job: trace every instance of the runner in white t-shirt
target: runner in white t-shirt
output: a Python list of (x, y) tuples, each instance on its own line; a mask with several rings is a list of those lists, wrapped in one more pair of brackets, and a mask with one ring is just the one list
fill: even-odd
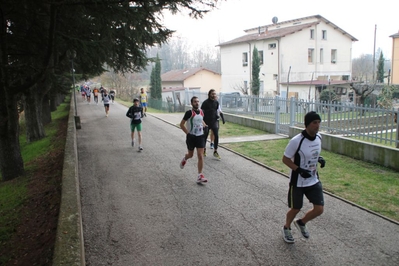
[[(323, 169), (325, 165), (325, 160), (320, 156), (321, 150), (321, 135), (318, 133), (321, 121), (320, 117), (317, 113), (312, 111), (305, 115), (305, 130), (292, 138), (286, 147), (282, 161), (286, 165), (291, 169), (288, 198), (288, 206), (290, 209), (286, 215), (286, 221), (282, 231), (284, 241), (288, 243), (294, 243), (295, 241), (291, 233), (291, 223), (294, 222), (294, 224), (305, 238), (309, 238), (309, 233), (305, 224), (323, 213), (324, 205), (324, 201), (322, 185), (319, 179), (317, 168), (318, 161)], [(313, 204), (313, 208), (306, 213), (301, 219), (294, 220), (296, 216), (302, 208), (304, 195)]]

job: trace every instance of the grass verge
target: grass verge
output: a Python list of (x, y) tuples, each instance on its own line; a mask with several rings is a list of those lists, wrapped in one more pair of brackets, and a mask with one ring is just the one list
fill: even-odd
[[(21, 131), (20, 140), (21, 153), (24, 163), (25, 175), (6, 182), (0, 180), (0, 265), (8, 265), (16, 262), (21, 263), (25, 260), (35, 258), (35, 261), (47, 262), (51, 261), (55, 234), (52, 236), (58, 218), (59, 200), (59, 194), (61, 186), (62, 161), (65, 145), (65, 139), (67, 120), (69, 112), (70, 101), (69, 96), (52, 114), (52, 122), (45, 126), (46, 138), (27, 144), (25, 132)], [(60, 134), (60, 130), (65, 131), (64, 134)]]
[[(323, 184), (323, 188), (327, 191), (394, 220), (399, 221), (399, 182), (399, 172), (384, 167), (354, 159), (326, 151), (322, 151), (323, 156), (327, 161), (325, 169), (319, 168), (320, 178)], [(253, 142), (247, 142), (226, 144), (222, 145), (256, 160), (284, 174), (289, 175), (289, 168), (284, 165), (281, 160), (286, 146), (290, 140), (286, 139), (280, 140), (273, 140)]]
[(232, 137), (243, 136), (247, 136), (260, 135), (269, 134), (266, 132), (261, 130), (243, 126), (238, 124), (228, 122), (224, 124), (223, 125), (221, 121), (220, 120), (219, 133), (220, 138)]

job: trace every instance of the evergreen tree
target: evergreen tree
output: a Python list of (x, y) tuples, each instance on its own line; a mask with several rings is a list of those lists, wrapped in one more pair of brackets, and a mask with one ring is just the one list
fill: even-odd
[(324, 89), (326, 90), (322, 90), (320, 94), (320, 101), (323, 102), (328, 102), (337, 101), (339, 98), (336, 93), (333, 89)]
[(155, 87), (156, 82), (155, 79), (155, 66), (153, 66), (151, 71), (150, 80), (150, 86), (151, 98), (156, 98)]
[(378, 61), (377, 70), (377, 82), (383, 83), (384, 81), (384, 66), (385, 60), (383, 54), (382, 50)]
[(393, 106), (393, 95), (395, 88), (394, 86), (384, 86), (379, 96), (378, 102), (378, 106), (381, 107), (388, 109), (392, 108)]
[(155, 62), (155, 68), (154, 66), (151, 72), (150, 88), (151, 92), (151, 98), (158, 99), (162, 99), (161, 76), (161, 64), (159, 56), (158, 57), (158, 53)]
[(158, 55), (159, 54), (157, 54), (155, 66), (155, 78), (154, 76), (155, 84), (155, 98), (158, 99), (162, 99), (162, 92), (161, 83), (162, 85), (161, 76), (161, 61)]
[(252, 63), (252, 85), (251, 83), (252, 93), (254, 95), (259, 95), (260, 85), (259, 72), (260, 74), (260, 61), (258, 49), (257, 50), (256, 45), (253, 50)]

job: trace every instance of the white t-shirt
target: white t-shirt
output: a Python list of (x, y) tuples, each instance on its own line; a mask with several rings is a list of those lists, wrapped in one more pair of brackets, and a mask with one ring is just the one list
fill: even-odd
[(109, 94), (105, 95), (105, 93), (103, 99), (104, 104), (109, 104), (111, 99)]
[[(289, 142), (285, 150), (284, 155), (289, 158), (297, 165), (301, 168), (311, 171), (312, 177), (308, 178), (304, 178), (297, 173), (291, 170), (290, 180), (290, 184), (299, 187), (308, 187), (313, 185), (319, 182), (319, 179), (317, 169), (318, 158), (319, 158), (321, 151), (321, 135), (317, 133), (316, 137), (313, 141), (308, 139), (301, 133), (292, 138)], [(302, 141), (299, 151), (298, 149), (301, 141)]]

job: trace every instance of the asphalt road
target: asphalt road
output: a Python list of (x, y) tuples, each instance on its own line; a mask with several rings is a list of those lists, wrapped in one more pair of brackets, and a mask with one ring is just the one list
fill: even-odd
[[(117, 103), (110, 106), (110, 116), (106, 117), (102, 105), (87, 104), (78, 99), (78, 114), (81, 120), (82, 129), (77, 130), (80, 187), (86, 258), (87, 265), (283, 265), (399, 265), (399, 226), (338, 199), (325, 195), (325, 213), (309, 223), (310, 239), (304, 240), (294, 226), (293, 232), (296, 244), (287, 244), (282, 240), (281, 229), (285, 220), (288, 179), (224, 149), (220, 148), (221, 162), (209, 156), (205, 158), (204, 174), (210, 181), (204, 185), (196, 185), (196, 158), (189, 160), (184, 170), (179, 169), (179, 163), (186, 151), (184, 133), (179, 129), (150, 115), (143, 120), (143, 150), (140, 154), (135, 147), (131, 147), (129, 120), (125, 115), (127, 108)], [(304, 211), (312, 206), (306, 202)]]

